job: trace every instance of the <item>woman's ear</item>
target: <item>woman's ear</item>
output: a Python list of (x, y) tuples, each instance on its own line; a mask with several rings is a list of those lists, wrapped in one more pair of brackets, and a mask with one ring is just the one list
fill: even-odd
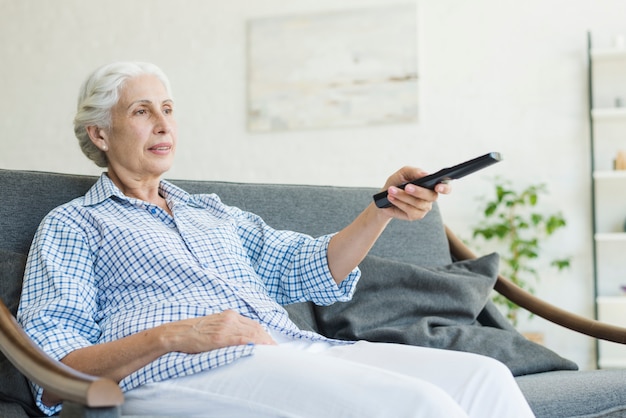
[(93, 125), (86, 127), (87, 132), (91, 140), (97, 147), (103, 151), (108, 151), (108, 144), (107, 146), (108, 139), (106, 131), (98, 126)]

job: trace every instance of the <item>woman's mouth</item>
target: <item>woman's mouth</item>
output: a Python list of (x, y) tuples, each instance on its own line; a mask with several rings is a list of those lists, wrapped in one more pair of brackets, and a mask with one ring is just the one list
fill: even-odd
[(172, 149), (172, 146), (169, 144), (158, 144), (148, 148), (151, 151), (166, 151)]
[(172, 148), (172, 144), (157, 144), (147, 149), (150, 151), (161, 154), (169, 152)]

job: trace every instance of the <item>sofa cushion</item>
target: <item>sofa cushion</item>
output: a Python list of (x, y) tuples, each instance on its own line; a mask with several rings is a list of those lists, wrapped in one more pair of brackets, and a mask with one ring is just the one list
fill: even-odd
[(391, 342), (471, 352), (490, 356), (503, 362), (517, 375), (562, 369), (569, 370), (577, 369), (576, 364), (559, 356), (545, 347), (530, 341), (514, 330), (482, 325), (478, 319), (488, 300), (497, 277), (499, 258), (496, 253), (473, 260), (467, 260), (436, 268), (426, 268), (368, 255), (361, 265), (362, 276), (351, 301), (324, 307), (315, 306), (317, 326), (322, 334), (336, 339)]
[(23, 277), (26, 261), (26, 255), (7, 250), (0, 249), (0, 299), (9, 309), (15, 317), (21, 294)]
[[(0, 249), (0, 298), (4, 304), (8, 307), (12, 314), (15, 315), (19, 301), (22, 283), (22, 279), (26, 261), (26, 256), (22, 254)], [(16, 402), (23, 407), (30, 415), (41, 415), (41, 412), (35, 406), (27, 380), (9, 361), (1, 352), (0, 355), (0, 394), (0, 401)]]
[(596, 417), (609, 418), (626, 417), (626, 370), (618, 370), (555, 371), (536, 375), (521, 376), (516, 379), (537, 418), (569, 417), (573, 416), (589, 418)]
[(0, 402), (0, 417), (5, 418), (29, 418), (25, 411), (21, 407), (21, 406), (16, 403), (8, 403)]

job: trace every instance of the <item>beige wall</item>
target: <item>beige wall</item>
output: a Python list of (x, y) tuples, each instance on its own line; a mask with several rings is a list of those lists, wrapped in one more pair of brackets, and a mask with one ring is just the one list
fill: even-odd
[[(573, 270), (563, 274), (546, 273), (538, 294), (582, 315), (592, 316), (590, 193), (586, 88), (586, 30), (593, 30), (599, 42), (608, 45), (613, 34), (626, 31), (626, 2), (605, 0), (427, 0), (417, 1), (420, 118), (417, 123), (370, 127), (260, 134), (246, 132), (246, 21), (253, 18), (347, 9), (388, 4), (388, 0), (229, 0), (131, 0), (94, 1), (90, 0), (0, 0), (0, 144), (0, 167), (94, 174), (100, 172), (79, 151), (71, 129), (76, 92), (85, 75), (98, 65), (115, 60), (145, 60), (157, 63), (168, 73), (174, 86), (180, 130), (177, 163), (168, 177), (247, 181), (379, 186), (393, 170), (405, 164), (418, 165), (430, 171), (491, 150), (503, 152), (506, 161), (484, 173), (457, 183), (454, 194), (440, 199), (448, 224), (465, 236), (479, 206), (475, 198), (490, 189), (488, 179), (497, 173), (519, 183), (546, 181), (552, 193), (545, 201), (547, 210), (562, 209), (571, 226), (547, 252), (574, 255)], [(535, 319), (523, 327), (545, 331), (547, 345), (587, 367), (593, 360), (592, 341)]]

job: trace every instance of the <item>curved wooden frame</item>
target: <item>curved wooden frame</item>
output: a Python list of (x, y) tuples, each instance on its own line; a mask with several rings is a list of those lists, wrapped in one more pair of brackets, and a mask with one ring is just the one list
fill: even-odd
[[(521, 288), (500, 274), (494, 288), (501, 294), (521, 307), (541, 317), (561, 326), (586, 335), (603, 340), (624, 344), (626, 343), (626, 328), (615, 326), (580, 316), (564, 310), (542, 300)], [(477, 257), (449, 228), (445, 227), (451, 253), (454, 259), (459, 260), (472, 259)]]
[(0, 300), (0, 349), (14, 366), (29, 379), (35, 382), (51, 393), (56, 395), (65, 401), (69, 401), (92, 408), (116, 407), (124, 402), (123, 392), (113, 380), (87, 375), (79, 372), (51, 358), (35, 345), (22, 329), (6, 306)]

